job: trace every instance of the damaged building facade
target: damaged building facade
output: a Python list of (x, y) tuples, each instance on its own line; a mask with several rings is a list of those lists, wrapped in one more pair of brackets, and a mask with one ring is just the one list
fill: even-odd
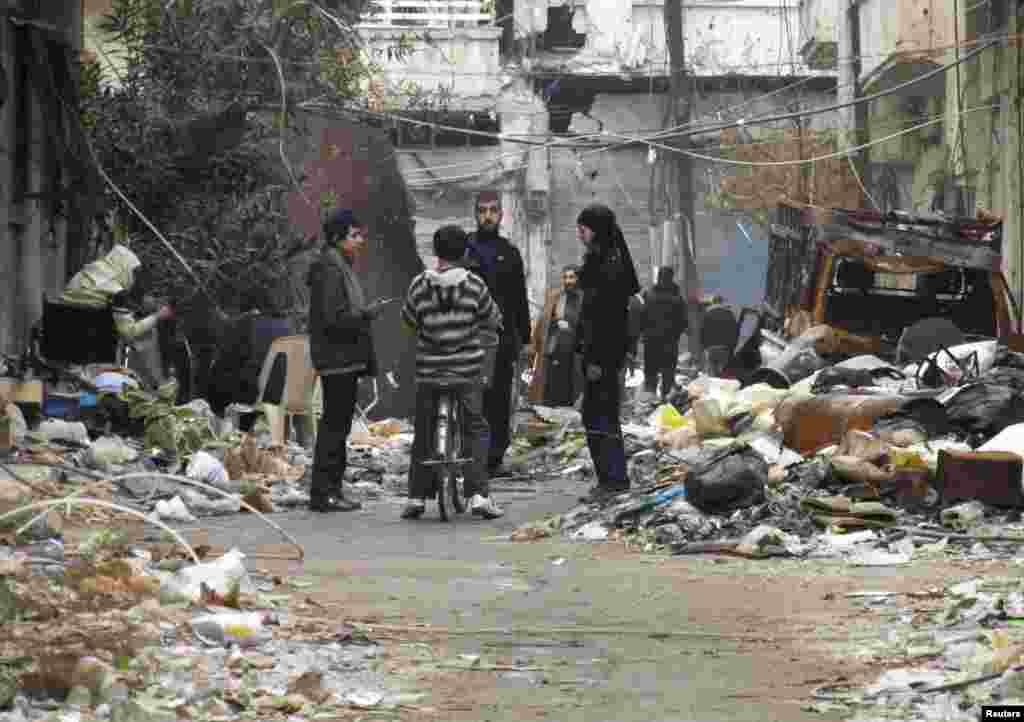
[[(986, 0), (980, 3), (945, 0), (801, 0), (802, 48), (806, 62), (838, 73), (838, 95), (840, 102), (895, 89), (891, 95), (845, 110), (844, 127), (862, 129), (847, 138), (850, 143), (874, 143), (862, 159), (866, 190), (865, 207), (930, 214), (973, 216), (980, 211), (1003, 219), (1003, 268), (1015, 297), (1024, 294), (1024, 259), (1019, 246), (1022, 226), (1021, 103), (1022, 62), (1019, 38), (1023, 10), (1019, 0)], [(879, 140), (905, 130), (909, 131), (884, 142)]]
[[(528, 265), (530, 300), (538, 305), (562, 264), (578, 261), (582, 252), (575, 238), (575, 217), (588, 202), (605, 202), (617, 212), (644, 281), (666, 252), (659, 245), (666, 207), (662, 177), (666, 153), (643, 143), (628, 143), (629, 136), (654, 133), (664, 128), (669, 73), (661, 0), (568, 0), (509, 0), (497, 3), (405, 3), (395, 0), (375, 3), (361, 30), (393, 103), (389, 119), (402, 171), (417, 202), (417, 235), (422, 254), (429, 257), (430, 237), (439, 225), (450, 222), (472, 224), (472, 194), (484, 187), (503, 191), (504, 228), (522, 250)], [(734, 0), (727, 2), (683, 2), (687, 68), (694, 82), (693, 120), (715, 122), (826, 104), (834, 100), (835, 70), (810, 67), (800, 55), (800, 7), (797, 0)], [(752, 211), (759, 203), (723, 203), (722, 181), (745, 171), (714, 162), (696, 161), (693, 192), (696, 197), (695, 239), (705, 291), (723, 293), (735, 303), (758, 303), (768, 248)], [(736, 140), (717, 133), (694, 136), (694, 149), (715, 156), (730, 142), (772, 144), (779, 132), (751, 128)], [(407, 54), (398, 57), (386, 51), (404, 38)], [(833, 122), (831, 118), (814, 118), (810, 127)], [(799, 88), (774, 93), (799, 80)], [(774, 198), (759, 204), (771, 208)]]

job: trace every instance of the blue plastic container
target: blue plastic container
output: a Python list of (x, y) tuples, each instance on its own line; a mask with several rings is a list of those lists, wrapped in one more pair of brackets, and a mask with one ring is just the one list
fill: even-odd
[(48, 394), (44, 400), (43, 409), (43, 415), (48, 417), (65, 419), (77, 417), (81, 409), (79, 395), (52, 394)]

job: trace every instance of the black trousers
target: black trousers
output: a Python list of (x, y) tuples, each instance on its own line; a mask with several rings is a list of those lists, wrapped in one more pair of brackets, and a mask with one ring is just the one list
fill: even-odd
[(484, 391), (483, 405), (484, 415), (490, 430), (490, 440), (487, 465), (489, 469), (493, 470), (500, 466), (511, 440), (512, 391), (514, 380), (514, 371), (518, 350), (514, 344), (503, 343), (498, 349), (495, 360), (494, 377), (491, 386)]
[(346, 442), (351, 430), (357, 397), (358, 375), (354, 373), (326, 375), (322, 377), (323, 416), (319, 425), (314, 454), (311, 491), (311, 499), (315, 501), (322, 500), (332, 494), (341, 492), (343, 478), (347, 464), (347, 453)]
[[(477, 494), (487, 497), (489, 493), (488, 482), (485, 471), (489, 441), (488, 426), (482, 412), (482, 395), (479, 384), (459, 391), (461, 411), (463, 449), (461, 455), (473, 460), (463, 468), (465, 494), (467, 498)], [(414, 428), (414, 439), (410, 461), (408, 494), (410, 499), (426, 499), (435, 496), (435, 470), (421, 465), (422, 460), (429, 458), (434, 447), (436, 428), (437, 406), (439, 391), (430, 385), (418, 384), (417, 389)]]
[(662, 394), (667, 396), (674, 388), (678, 357), (678, 340), (668, 340), (653, 338), (644, 338), (644, 389), (649, 392), (657, 392), (660, 384)]
[(620, 420), (620, 396), (621, 386), (619, 373), (606, 371), (598, 381), (585, 381), (581, 414), (587, 437), (587, 443), (595, 469), (599, 486), (604, 488), (619, 489), (629, 486), (623, 439)]

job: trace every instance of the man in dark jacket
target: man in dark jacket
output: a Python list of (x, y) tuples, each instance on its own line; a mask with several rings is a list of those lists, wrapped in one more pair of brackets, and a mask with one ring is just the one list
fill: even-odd
[(488, 458), (488, 472), (492, 477), (498, 473), (511, 439), (510, 431), (515, 370), (516, 362), (521, 351), (530, 341), (530, 319), (525, 280), (525, 269), (520, 251), (499, 233), (501, 210), (500, 197), (495, 191), (485, 191), (478, 195), (476, 203), (478, 231), (470, 236), (467, 246), (466, 267), (484, 279), (492, 297), (501, 311), (504, 326), (496, 356), (492, 385), (484, 392), (484, 413), (490, 428), (490, 440)]
[(687, 310), (678, 285), (674, 281), (674, 270), (668, 266), (659, 269), (656, 283), (644, 293), (645, 310), (644, 355), (645, 391), (657, 394), (660, 380), (662, 398), (667, 398), (674, 388), (680, 335), (687, 329)]
[(364, 250), (366, 243), (363, 228), (350, 209), (341, 209), (333, 212), (324, 224), (323, 231), (326, 244), (320, 256), (311, 267), (308, 278), (310, 289), (309, 331), (311, 359), (322, 383), (323, 417), (319, 426), (315, 448), (309, 509), (318, 512), (350, 511), (360, 508), (360, 503), (345, 498), (342, 482), (347, 463), (346, 441), (351, 430), (359, 378), (377, 374), (377, 361), (374, 349), (371, 324), (379, 309), (377, 305), (369, 304), (352, 265), (354, 258)]

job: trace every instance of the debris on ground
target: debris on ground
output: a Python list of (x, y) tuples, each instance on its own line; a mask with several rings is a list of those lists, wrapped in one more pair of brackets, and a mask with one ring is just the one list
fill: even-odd
[[(41, 416), (38, 404), (0, 401), (0, 571), (0, 719), (33, 719), (89, 706), (102, 718), (138, 719), (322, 716), (399, 704), (387, 680), (368, 672), (374, 644), (355, 646), (330, 636), (314, 640), (322, 627), (297, 614), (296, 581), (261, 573), (239, 548), (217, 552), (188, 542), (176, 529), (215, 515), (254, 513), (282, 534), (302, 559), (302, 548), (266, 515), (309, 504), (311, 449), (276, 442), (263, 422), (243, 434), (199, 400), (176, 406), (172, 387), (151, 395), (127, 384), (98, 396), (124, 413), (103, 419)], [(637, 550), (675, 555), (728, 555), (765, 565), (779, 558), (896, 569), (916, 561), (1024, 560), (1024, 355), (990, 342), (956, 345), (908, 366), (865, 353), (842, 359), (857, 339), (810, 323), (794, 343), (803, 358), (759, 383), (712, 377), (684, 365), (677, 392), (663, 400), (641, 391), (635, 373), (627, 378), (621, 425), (632, 487), (623, 493), (593, 493), (565, 512), (522, 525), (509, 538), (524, 544), (558, 536), (581, 543), (619, 542)], [(1024, 585), (986, 579), (919, 596), (865, 595), (869, 607), (909, 604), (876, 652), (882, 661), (887, 643), (905, 645), (905, 660), (928, 660), (928, 665), (890, 668), (870, 690), (823, 690), (816, 704), (857, 713), (882, 703), (923, 718), (941, 719), (941, 710), (1024, 696), (1024, 639), (1015, 632), (1024, 617)], [(595, 474), (579, 410), (536, 405), (516, 413), (514, 441), (492, 487), (498, 495), (530, 494), (542, 483), (571, 487)], [(406, 419), (357, 422), (349, 439), (346, 493), (399, 506), (404, 500), (413, 429)], [(148, 526), (140, 541), (117, 532), (132, 517)]]
[[(293, 715), (338, 717), (354, 709), (396, 710), (410, 698), (373, 664), (379, 648), (354, 622), (346, 639), (337, 635), (337, 620), (295, 593), (309, 585), (258, 570), (238, 548), (213, 557), (205, 544), (191, 545), (175, 527), (194, 526), (207, 516), (251, 512), (263, 515), (308, 503), (311, 450), (294, 444), (273, 445), (267, 427), (258, 421), (252, 433), (238, 433), (230, 420), (217, 418), (202, 399), (175, 407), (173, 386), (151, 395), (128, 383), (112, 388), (105, 380), (104, 404), (124, 412), (99, 419), (83, 414), (78, 420), (67, 405), (49, 404), (61, 417), (46, 417), (40, 398), (0, 398), (0, 653), (0, 720), (75, 719), (151, 720), (260, 718)], [(403, 421), (388, 420), (371, 425), (350, 441), (350, 492), (369, 498), (401, 493), (408, 467), (411, 427)], [(281, 527), (265, 520), (296, 548), (292, 563), (301, 564), (303, 550)], [(125, 523), (133, 519), (148, 523), (144, 530)]]

